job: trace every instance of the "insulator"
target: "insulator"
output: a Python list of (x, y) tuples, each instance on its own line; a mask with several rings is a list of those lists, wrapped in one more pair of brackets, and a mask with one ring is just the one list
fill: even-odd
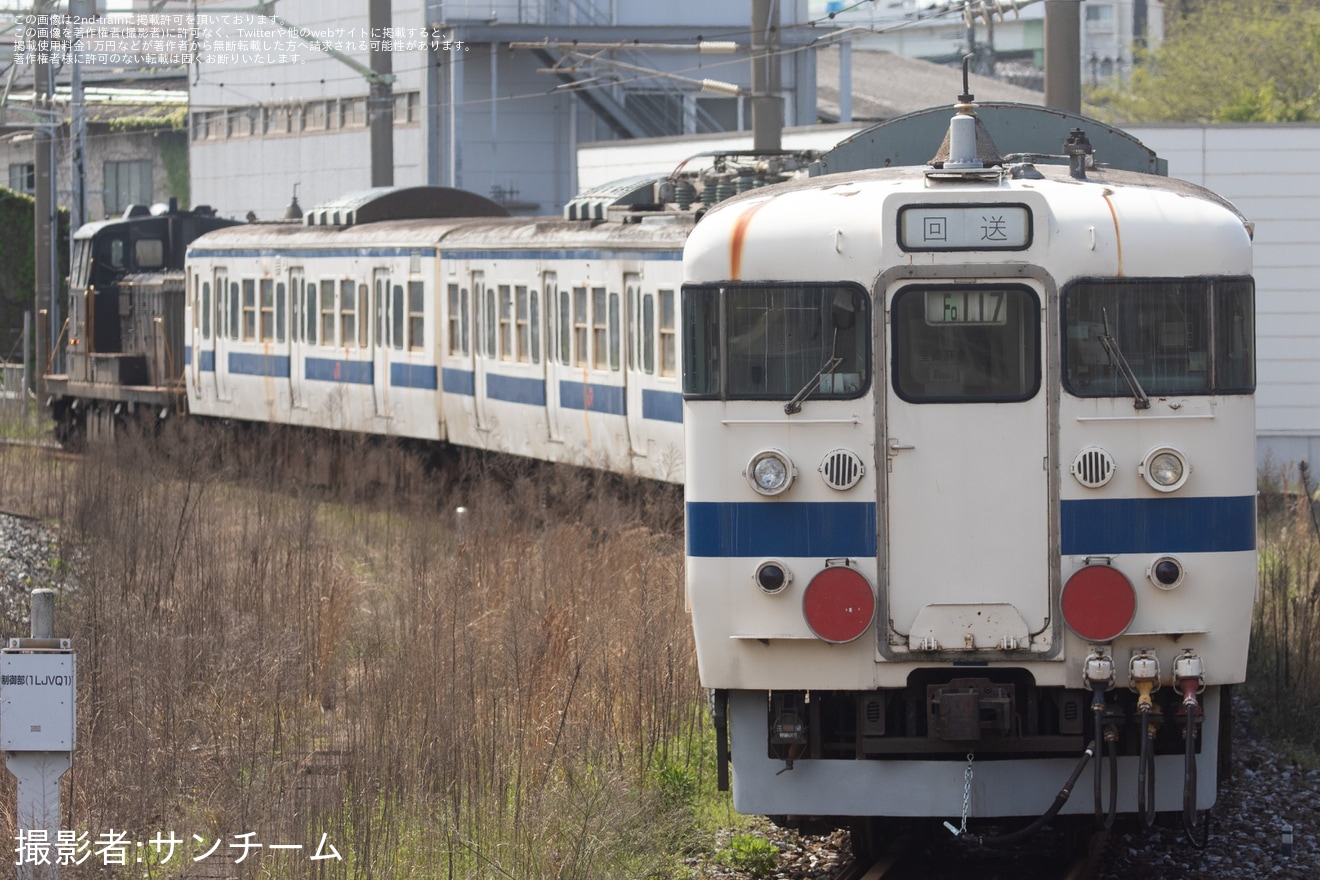
[(717, 201), (722, 201), (731, 197), (736, 194), (737, 190), (733, 180), (725, 178), (719, 181), (716, 188), (716, 193)]
[(749, 175), (740, 175), (736, 180), (736, 192), (742, 193), (752, 189), (755, 185), (755, 179)]
[(714, 180), (708, 178), (705, 182), (702, 189), (701, 198), (702, 204), (708, 207), (718, 201), (717, 190), (717, 185)]
[(696, 197), (696, 191), (694, 186), (690, 182), (684, 181), (680, 181), (677, 185), (675, 191), (675, 200), (681, 210), (689, 210)]

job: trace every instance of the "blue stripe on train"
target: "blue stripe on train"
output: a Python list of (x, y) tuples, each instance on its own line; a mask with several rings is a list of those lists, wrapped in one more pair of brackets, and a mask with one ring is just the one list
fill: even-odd
[(688, 555), (698, 557), (763, 557), (767, 556), (846, 557), (876, 557), (876, 504), (867, 502), (800, 503), (768, 500), (757, 502), (689, 502), (686, 507)]
[(564, 381), (560, 383), (560, 405), (565, 409), (587, 410), (615, 415), (623, 415), (627, 412), (623, 387), (590, 383)]
[(644, 419), (682, 423), (682, 397), (680, 393), (660, 391), (653, 389), (642, 389), (642, 414)]
[(445, 393), (471, 396), (475, 396), (475, 383), (474, 372), (470, 370), (461, 370), (449, 368), (444, 368), (441, 372), (442, 389)]
[(1075, 500), (1061, 501), (1060, 512), (1061, 551), (1063, 555), (1097, 555), (1127, 553), (1174, 553), (1247, 551), (1256, 548), (1255, 496), (1231, 496), (1227, 497), (1175, 497)]
[(305, 361), (305, 377), (310, 380), (325, 381), (352, 384), (372, 385), (374, 381), (374, 370), (371, 362), (353, 360), (318, 358), (307, 357)]
[(390, 386), (435, 390), (437, 386), (437, 370), (435, 366), (404, 363), (390, 363)]
[(537, 378), (515, 377), (497, 374), (486, 374), (486, 394), (489, 399), (544, 407), (546, 403), (545, 380)]
[(288, 378), (290, 374), (290, 358), (285, 355), (276, 355), (230, 352), (228, 359), (228, 370), (231, 374), (244, 375), (267, 376), (279, 378)]
[[(1061, 554), (1066, 555), (1097, 555), (1131, 553), (1241, 552), (1255, 549), (1255, 496), (1155, 498), (1062, 501), (1060, 508)], [(687, 505), (688, 554), (695, 557), (844, 556), (858, 558), (876, 555), (876, 505), (864, 502), (834, 503), (800, 503), (768, 500), (757, 502), (692, 502)]]

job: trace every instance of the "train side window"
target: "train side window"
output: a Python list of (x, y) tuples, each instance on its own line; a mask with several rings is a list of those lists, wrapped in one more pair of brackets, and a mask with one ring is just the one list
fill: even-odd
[(572, 320), (574, 349), (573, 358), (573, 364), (577, 366), (589, 366), (588, 354), (589, 324), (587, 289), (583, 287), (573, 287), (573, 309)]
[(320, 279), (319, 284), (319, 303), (311, 303), (311, 313), (308, 320), (314, 327), (318, 322), (320, 329), (319, 338), (324, 346), (334, 346), (336, 342), (335, 334), (336, 312), (335, 290), (336, 282), (332, 279)]
[(460, 355), (464, 353), (461, 346), (462, 334), (462, 313), (460, 309), (460, 288), (458, 284), (450, 283), (447, 287), (447, 334), (448, 348), (447, 353), (452, 356)]
[(420, 350), (424, 348), (424, 306), (425, 302), (424, 285), (423, 281), (411, 280), (408, 286), (408, 347), (412, 350)]
[(303, 307), (303, 324), (306, 341), (312, 344), (316, 344), (318, 340), (317, 328), (318, 314), (318, 282), (303, 282), (300, 278), (300, 288), (302, 292)]
[(117, 237), (107, 237), (102, 239), (97, 248), (96, 258), (115, 270), (121, 270), (125, 268), (126, 247), (124, 239)]
[(472, 287), (473, 335), (472, 345), (475, 355), (484, 355), (483, 324), (485, 305), (485, 296), (484, 275), (480, 272), (471, 272)]
[(374, 345), (380, 347), (385, 345), (385, 335), (386, 331), (385, 318), (386, 303), (388, 292), (388, 277), (378, 271), (375, 276), (373, 293), (375, 318)]
[(395, 284), (392, 288), (391, 315), (391, 346), (396, 349), (403, 349), (405, 345), (404, 333), (405, 329), (405, 308), (404, 287), (400, 284)]
[(677, 372), (677, 346), (675, 296), (673, 290), (659, 290), (660, 310), (659, 342), (660, 346), (660, 374), (664, 376), (675, 376)]
[(269, 341), (275, 339), (275, 298), (274, 283), (272, 279), (260, 279), (260, 305), (259, 312), (260, 340)]
[(515, 309), (516, 345), (515, 360), (525, 363), (531, 363), (530, 344), (530, 323), (528, 299), (528, 290), (526, 286), (520, 285), (514, 289)]
[(214, 328), (216, 338), (224, 338), (228, 332), (227, 318), (228, 314), (227, 304), (228, 300), (228, 287), (227, 276), (221, 272), (215, 272)]
[(497, 318), (496, 289), (493, 285), (484, 290), (483, 313), (484, 345), (483, 354), (492, 359), (498, 357), (497, 348)]
[(618, 371), (621, 366), (621, 346), (622, 340), (620, 306), (620, 298), (618, 292), (610, 292), (609, 297), (609, 368), (613, 371)]
[(498, 297), (499, 349), (498, 356), (501, 360), (511, 361), (515, 359), (514, 344), (514, 308), (512, 286), (502, 283), (498, 288)]
[(165, 263), (164, 254), (164, 242), (158, 239), (140, 239), (134, 243), (134, 261), (137, 269), (155, 269), (163, 267)]
[[(350, 279), (344, 279), (340, 283), (339, 316), (338, 314), (339, 329), (338, 344), (346, 348), (358, 346), (358, 295), (360, 291), (365, 291), (365, 285), (359, 285)], [(333, 340), (333, 333), (328, 337)]]
[(543, 277), (543, 283), (545, 315), (545, 336), (546, 344), (545, 349), (547, 361), (554, 361), (558, 350), (557, 341), (557, 310), (558, 296), (557, 275), (553, 273), (546, 273)]
[(366, 283), (359, 283), (358, 288), (356, 323), (358, 327), (358, 333), (359, 347), (366, 349), (369, 345), (368, 319), (367, 314), (368, 310), (369, 288)]
[(294, 342), (307, 341), (306, 322), (306, 295), (303, 275), (301, 268), (289, 268), (290, 313), (290, 339)]
[(284, 281), (280, 281), (275, 284), (276, 318), (276, 341), (284, 342), (286, 338), (287, 310), (286, 288)]
[(231, 340), (240, 340), (240, 333), (242, 298), (240, 292), (240, 283), (236, 281), (230, 283), (229, 322), (229, 335)]
[(892, 304), (892, 376), (896, 394), (906, 401), (918, 403), (1003, 402), (1029, 400), (1040, 388), (1040, 305), (1031, 289), (1020, 286), (912, 286), (895, 293)]
[(201, 301), (199, 310), (200, 314), (201, 334), (203, 339), (209, 340), (211, 336), (211, 286), (209, 281), (202, 281), (201, 286)]
[(559, 318), (559, 362), (564, 365), (570, 365), (572, 361), (572, 348), (573, 326), (571, 307), (571, 296), (569, 290), (560, 290), (559, 295), (559, 306), (558, 310)]
[(624, 301), (626, 329), (625, 327), (627, 370), (632, 371), (638, 369), (641, 349), (640, 308), (638, 275), (634, 273), (624, 273), (625, 303)]
[(529, 292), (529, 332), (530, 358), (532, 365), (541, 363), (539, 299), (538, 292), (534, 289)]
[(641, 342), (641, 368), (646, 374), (655, 375), (655, 296), (650, 293), (645, 293), (642, 298)]
[(242, 340), (249, 341), (257, 339), (257, 319), (258, 315), (256, 293), (256, 283), (254, 279), (242, 279), (242, 309), (243, 313), (242, 332)]
[(592, 366), (596, 369), (605, 370), (608, 365), (608, 337), (609, 331), (606, 290), (602, 287), (592, 288), (592, 337), (593, 349)]

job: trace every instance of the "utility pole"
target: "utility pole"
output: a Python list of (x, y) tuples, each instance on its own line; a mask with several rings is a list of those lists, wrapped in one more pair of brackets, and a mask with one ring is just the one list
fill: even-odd
[(394, 98), (392, 88), (392, 52), (386, 48), (386, 29), (392, 27), (391, 0), (369, 0), (369, 16), (370, 42), (369, 65), (373, 75), (370, 80), (368, 107), (371, 149), (371, 187), (388, 187), (394, 185), (393, 129)]
[[(58, 205), (56, 195), (56, 150), (57, 118), (54, 112), (54, 60), (51, 56), (60, 49), (58, 38), (50, 38), (45, 41), (36, 41), (34, 47), (34, 110), (38, 118), (33, 131), (35, 184), (34, 197), (35, 280), (34, 303), (49, 303), (49, 351), (54, 351), (62, 323), (59, 298), (56, 240), (58, 217)], [(33, 14), (50, 16), (54, 10), (54, 0), (34, 0)]]
[(1081, 103), (1080, 25), (1080, 0), (1045, 0), (1045, 106), (1080, 114)]
[(751, 46), (752, 50), (752, 106), (753, 148), (758, 151), (772, 151), (781, 149), (784, 111), (781, 88), (780, 60), (778, 51), (779, 39), (779, 11), (778, 0), (752, 0)]
[(82, 39), (84, 24), (95, 16), (95, 0), (68, 0), (69, 15), (71, 20), (70, 42), (71, 56), (70, 61), (71, 77), (70, 112), (71, 180), (70, 221), (69, 229), (71, 254), (73, 236), (81, 226), (88, 221), (86, 186), (86, 161), (87, 153), (85, 104), (81, 69), (82, 63)]

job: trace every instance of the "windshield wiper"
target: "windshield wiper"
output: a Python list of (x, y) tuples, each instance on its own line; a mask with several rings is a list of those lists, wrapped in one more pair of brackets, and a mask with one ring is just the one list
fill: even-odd
[(835, 354), (837, 343), (837, 327), (833, 333), (830, 356), (826, 361), (808, 381), (800, 391), (783, 407), (786, 414), (794, 414), (801, 411), (801, 404), (814, 388), (818, 387), (818, 379), (827, 372), (831, 372), (841, 364), (843, 359)]
[(1109, 357), (1111, 366), (1117, 369), (1126, 381), (1134, 397), (1134, 409), (1149, 409), (1151, 405), (1150, 400), (1123, 354), (1116, 339), (1112, 334), (1109, 325), (1107, 310), (1102, 309), (1104, 332), (1098, 340)]

